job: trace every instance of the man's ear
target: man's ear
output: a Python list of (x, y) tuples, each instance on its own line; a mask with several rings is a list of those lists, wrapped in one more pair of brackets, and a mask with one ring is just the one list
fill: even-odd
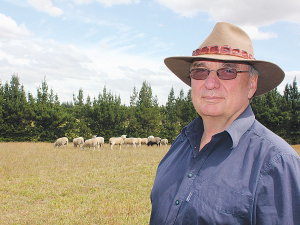
[(252, 75), (249, 80), (249, 88), (248, 95), (248, 99), (251, 99), (255, 93), (257, 89), (258, 76), (256, 75)]

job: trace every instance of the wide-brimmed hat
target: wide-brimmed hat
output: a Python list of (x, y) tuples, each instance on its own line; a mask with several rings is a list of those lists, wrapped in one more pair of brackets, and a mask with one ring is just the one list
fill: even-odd
[(257, 91), (254, 96), (259, 96), (271, 90), (276, 87), (281, 83), (285, 76), (283, 70), (275, 64), (271, 62), (260, 60), (256, 60), (254, 57), (254, 52), (252, 42), (247, 33), (240, 28), (232, 24), (223, 22), (218, 22), (211, 33), (197, 49), (193, 51), (192, 56), (167, 57), (164, 61), (168, 68), (187, 85), (191, 86), (191, 81), (189, 76), (191, 63), (196, 59), (225, 61), (239, 63), (247, 63), (252, 64), (259, 74)]

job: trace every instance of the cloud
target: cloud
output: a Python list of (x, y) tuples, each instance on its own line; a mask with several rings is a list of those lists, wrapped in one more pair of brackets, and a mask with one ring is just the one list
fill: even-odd
[(111, 7), (112, 5), (129, 4), (134, 3), (138, 3), (141, 1), (139, 0), (74, 0), (72, 1), (76, 4), (90, 4), (94, 2), (96, 2), (106, 5), (104, 6), (108, 6)]
[(242, 29), (249, 35), (252, 40), (266, 40), (272, 38), (277, 38), (278, 35), (276, 33), (272, 32), (261, 32), (257, 27), (248, 25), (249, 26), (241, 26)]
[(270, 25), (278, 21), (288, 21), (298, 23), (300, 23), (300, 2), (297, 0), (280, 1), (268, 0), (254, 0), (250, 1), (246, 0), (230, 0), (232, 1), (214, 0), (209, 1), (203, 0), (188, 0), (184, 1), (180, 0), (155, 0), (160, 4), (174, 11), (174, 12), (186, 17), (192, 17), (199, 12), (204, 12), (208, 13), (212, 20), (217, 22), (220, 21), (225, 21), (241, 26), (250, 25), (258, 27)]
[(281, 95), (282, 94), (283, 94), (286, 84), (290, 84), (292, 85), (295, 78), (296, 78), (297, 85), (299, 88), (300, 76), (300, 71), (285, 71), (285, 77), (283, 81), (281, 83), (277, 88), (277, 89)]
[(40, 11), (48, 13), (51, 16), (57, 17), (62, 15), (64, 12), (60, 8), (53, 6), (53, 2), (52, 4), (51, 0), (27, 0), (27, 2), (37, 10)]
[(34, 35), (29, 31), (28, 31), (24, 23), (19, 26), (17, 24), (11, 17), (8, 17), (3, 14), (0, 13), (0, 37), (9, 38), (17, 38), (21, 36), (29, 36)]
[[(121, 96), (122, 103), (129, 104), (134, 85), (139, 91), (145, 79), (150, 85), (153, 91), (153, 95), (157, 95), (160, 104), (165, 104), (172, 85), (177, 94), (184, 85), (187, 90), (189, 88), (169, 71), (163, 63), (163, 59), (158, 57), (151, 58), (151, 55), (144, 55), (142, 52), (138, 54), (135, 53), (131, 54), (124, 50), (132, 46), (130, 42), (134, 42), (134, 39), (129, 40), (125, 38), (122, 43), (117, 39), (113, 42), (109, 42), (110, 48), (103, 48), (103, 44), (107, 41), (100, 41), (99, 44), (91, 46), (90, 48), (77, 47), (71, 44), (60, 44), (50, 39), (46, 40), (34, 38), (21, 40), (17, 39), (10, 39), (0, 40), (0, 71), (2, 83), (9, 82), (12, 74), (17, 73), (20, 79), (20, 83), (24, 85), (26, 92), (30, 92), (35, 97), (37, 88), (40, 86), (45, 76), (48, 86), (57, 94), (61, 102), (72, 101), (73, 93), (77, 96), (79, 89), (83, 88), (85, 100), (88, 94), (92, 99), (102, 93), (104, 86), (114, 94)], [(137, 34), (134, 38), (141, 38)], [(127, 43), (129, 47), (125, 47)]]

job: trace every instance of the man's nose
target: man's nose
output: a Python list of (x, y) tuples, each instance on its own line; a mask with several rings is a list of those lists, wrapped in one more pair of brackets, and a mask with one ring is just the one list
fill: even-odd
[(217, 71), (213, 70), (210, 70), (210, 72), (208, 76), (205, 81), (205, 85), (207, 89), (215, 89), (220, 87), (220, 81), (217, 75)]

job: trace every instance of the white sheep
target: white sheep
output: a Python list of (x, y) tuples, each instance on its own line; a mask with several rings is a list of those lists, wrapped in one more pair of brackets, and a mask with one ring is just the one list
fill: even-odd
[(137, 143), (136, 143), (138, 147), (141, 147), (142, 142), (142, 138), (137, 138)]
[(126, 150), (128, 146), (128, 145), (132, 145), (135, 149), (136, 148), (137, 138), (125, 138), (124, 141), (125, 146), (126, 144)]
[(54, 142), (54, 149), (57, 145), (58, 147), (62, 146), (63, 149), (65, 145), (67, 149), (68, 142), (68, 138), (66, 137), (61, 137), (63, 138), (59, 138), (55, 141), (57, 142)]
[(141, 143), (142, 144), (143, 144), (147, 145), (148, 141), (148, 138), (142, 138)]
[(161, 145), (168, 145), (168, 139), (162, 139), (161, 141)]
[(95, 152), (95, 148), (98, 144), (98, 140), (95, 138), (91, 138), (93, 139), (89, 139), (85, 141), (81, 148), (81, 150), (84, 150), (85, 147), (88, 147), (90, 150), (90, 147), (93, 147)]
[(97, 143), (98, 149), (99, 151), (101, 147), (104, 146), (104, 138), (103, 137), (99, 137), (93, 136), (93, 139), (97, 139)]
[(113, 137), (109, 139), (110, 149), (113, 150), (113, 145), (119, 145), (120, 151), (121, 149), (121, 145), (124, 144), (124, 140), (126, 137), (126, 135), (122, 135), (121, 137)]
[(78, 137), (73, 139), (73, 144), (76, 149), (77, 146), (81, 147), (79, 146), (84, 143), (84, 138), (82, 137)]

